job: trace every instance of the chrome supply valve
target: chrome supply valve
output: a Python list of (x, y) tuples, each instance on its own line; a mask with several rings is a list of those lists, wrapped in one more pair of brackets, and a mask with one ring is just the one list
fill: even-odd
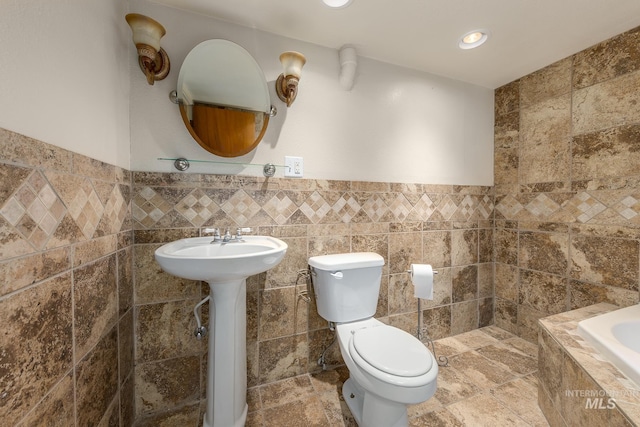
[(202, 325), (199, 312), (201, 306), (205, 303), (210, 300), (210, 296), (207, 296), (196, 305), (193, 310), (194, 316), (196, 320), (197, 326), (194, 332), (194, 336), (195, 336), (197, 340), (201, 340), (207, 335), (207, 331), (206, 327)]
[(194, 332), (194, 336), (195, 336), (197, 340), (201, 340), (206, 336), (207, 332), (207, 331), (206, 327), (202, 326), (199, 327), (198, 326)]

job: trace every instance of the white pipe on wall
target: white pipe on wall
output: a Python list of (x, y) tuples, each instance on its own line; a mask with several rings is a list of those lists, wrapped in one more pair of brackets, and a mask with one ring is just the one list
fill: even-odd
[(347, 91), (351, 90), (354, 84), (357, 66), (357, 57), (355, 48), (348, 46), (343, 46), (339, 51), (339, 60), (341, 68), (339, 79), (341, 86)]

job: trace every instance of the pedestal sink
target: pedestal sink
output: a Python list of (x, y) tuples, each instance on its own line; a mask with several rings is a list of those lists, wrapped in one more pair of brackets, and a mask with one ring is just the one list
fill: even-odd
[(208, 372), (207, 373), (207, 404), (203, 423), (203, 427), (244, 427), (247, 414), (246, 392), (247, 386), (246, 361), (246, 278), (252, 275), (264, 272), (278, 265), (287, 251), (287, 244), (279, 239), (267, 236), (244, 236), (228, 242), (218, 241), (212, 242), (214, 237), (203, 237), (183, 239), (166, 244), (156, 250), (155, 258), (164, 271), (176, 276), (193, 280), (200, 280), (208, 282), (210, 289)]

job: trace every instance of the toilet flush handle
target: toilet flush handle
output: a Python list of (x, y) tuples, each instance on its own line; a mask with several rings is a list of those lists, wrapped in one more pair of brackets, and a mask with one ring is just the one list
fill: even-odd
[(330, 273), (330, 275), (337, 279), (342, 279), (343, 277), (343, 273), (340, 271), (336, 271), (338, 272), (334, 272)]

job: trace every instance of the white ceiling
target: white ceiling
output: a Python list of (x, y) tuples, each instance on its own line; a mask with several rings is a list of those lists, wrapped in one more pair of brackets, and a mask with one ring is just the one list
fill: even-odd
[[(157, 3), (206, 15), (241, 25), (338, 50), (343, 45), (355, 46), (358, 55), (475, 84), (493, 89), (634, 27), (640, 25), (640, 0), (354, 0), (349, 7), (335, 10), (325, 7), (321, 0), (152, 0)], [(474, 50), (460, 50), (457, 45), (459, 37), (469, 31), (480, 28), (490, 30), (491, 36), (485, 44)]]

